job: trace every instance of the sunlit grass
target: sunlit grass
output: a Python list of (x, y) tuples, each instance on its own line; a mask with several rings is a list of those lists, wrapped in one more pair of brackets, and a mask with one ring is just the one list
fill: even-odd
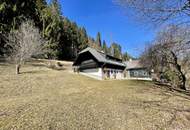
[(170, 92), (163, 89), (163, 90), (155, 86), (151, 82), (135, 81), (99, 81), (76, 74), (74, 74), (66, 70), (53, 70), (41, 65), (26, 65), (21, 68), (21, 75), (15, 75), (15, 67), (11, 64), (0, 64), (0, 129), (5, 130), (15, 129), (16, 130), (78, 130), (76, 129), (84, 130), (88, 130), (92, 129), (97, 130), (126, 130), (124, 129), (133, 130), (171, 130), (175, 129), (190, 130), (190, 100), (188, 96), (174, 92)]

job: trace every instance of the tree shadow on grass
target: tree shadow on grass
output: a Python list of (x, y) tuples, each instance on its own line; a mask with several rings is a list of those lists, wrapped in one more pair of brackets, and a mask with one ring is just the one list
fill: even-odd
[(36, 63), (32, 63), (29, 65), (36, 67), (46, 67), (46, 65), (44, 64)]
[(50, 65), (40, 62), (36, 62), (38, 63), (30, 63), (29, 65), (33, 66), (34, 67), (42, 67), (49, 68), (50, 69), (60, 71), (68, 69), (64, 67), (66, 66), (57, 66), (53, 64), (54, 65)]
[(1, 63), (0, 61), (0, 66), (7, 66), (9, 65), (5, 63)]
[(176, 96), (179, 96), (184, 98), (190, 100), (190, 91), (188, 90), (184, 91), (186, 90), (177, 89), (179, 88), (174, 88), (168, 85), (160, 84), (156, 84), (155, 82), (154, 86), (155, 88), (159, 88), (166, 91), (166, 92), (171, 93)]
[(46, 71), (44, 70), (31, 70), (33, 71), (28, 71), (20, 72), (20, 74), (37, 74), (44, 73)]
[(0, 62), (0, 66), (10, 66), (11, 64), (12, 63), (6, 62)]
[[(22, 72), (21, 70), (20, 74), (41, 74), (46, 72), (46, 70), (33, 70), (29, 71), (24, 71)], [(59, 71), (65, 71), (67, 69), (63, 68), (48, 68), (53, 70), (52, 71), (54, 70)]]
[[(164, 103), (168, 102), (169, 98), (170, 98), (172, 97), (167, 97), (159, 101), (143, 101), (141, 105), (143, 106), (140, 106), (144, 109), (145, 108), (151, 108), (155, 110), (156, 109), (159, 111), (157, 112), (162, 111), (167, 113), (171, 113), (172, 114), (172, 118), (168, 121), (167, 121), (165, 126), (163, 127), (167, 127), (172, 125), (175, 120), (176, 122), (177, 116), (182, 115), (184, 115), (187, 120), (190, 121), (190, 110), (189, 108), (185, 108), (176, 106), (172, 106), (171, 104), (171, 106), (164, 104)], [(188, 113), (189, 116), (185, 115), (185, 113)]]
[[(166, 113), (170, 114), (171, 118), (172, 119), (167, 120), (164, 125), (160, 126), (156, 126), (159, 128), (157, 129), (170, 128), (173, 124), (173, 123), (179, 120), (179, 117), (178, 119), (176, 118), (180, 115), (183, 116), (184, 120), (190, 121), (190, 109), (186, 107), (175, 105), (174, 105), (170, 102), (170, 98), (174, 97), (172, 96), (167, 96), (165, 97), (157, 100), (155, 96), (155, 100), (150, 101), (150, 100), (139, 101), (133, 100), (135, 101), (130, 101), (126, 99), (127, 100), (120, 101), (119, 103), (126, 105), (128, 105), (126, 106), (133, 109), (144, 110), (148, 110), (146, 109), (154, 110), (158, 111), (153, 114), (155, 115), (161, 113)], [(138, 115), (137, 116), (138, 118)]]

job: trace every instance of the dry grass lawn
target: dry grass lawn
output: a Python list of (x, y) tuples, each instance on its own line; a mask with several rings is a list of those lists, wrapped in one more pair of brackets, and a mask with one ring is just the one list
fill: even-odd
[(170, 92), (164, 89), (158, 87), (149, 82), (137, 81), (98, 81), (90, 78), (75, 74), (73, 74), (67, 70), (52, 70), (40, 65), (26, 65), (21, 69), (22, 73), (16, 77), (14, 67), (15, 66), (3, 63), (0, 63), (0, 129), (3, 130), (190, 130), (190, 97), (184, 95), (176, 92)]

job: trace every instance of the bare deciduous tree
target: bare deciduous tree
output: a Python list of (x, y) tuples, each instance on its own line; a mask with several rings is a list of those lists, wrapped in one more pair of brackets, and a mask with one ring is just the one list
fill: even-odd
[(161, 24), (165, 22), (177, 22), (181, 24), (184, 23), (190, 23), (190, 18), (189, 20), (190, 12), (190, 0), (113, 0), (117, 3), (127, 9), (127, 12), (130, 13), (134, 14), (137, 18), (142, 18), (140, 19), (144, 21), (151, 23), (157, 24)]
[(16, 64), (16, 74), (19, 74), (21, 65), (27, 60), (31, 58), (33, 56), (41, 54), (44, 52), (44, 46), (45, 42), (42, 38), (39, 32), (39, 29), (35, 28), (35, 27), (32, 21), (28, 21), (23, 23), (22, 23), (19, 29), (16, 31), (11, 32), (8, 37), (8, 47), (9, 45), (11, 49), (10, 50), (9, 59), (13, 60)]
[(186, 72), (183, 71), (182, 64), (184, 60), (185, 55), (186, 55), (190, 54), (189, 51), (190, 47), (189, 43), (190, 37), (190, 28), (185, 25), (190, 25), (190, 0), (113, 0), (115, 1), (126, 9), (129, 14), (133, 14), (136, 18), (140, 19), (140, 22), (146, 22), (146, 24), (152, 25), (159, 25), (165, 23), (169, 24), (167, 23), (178, 25), (182, 26), (181, 27), (175, 26), (169, 26), (158, 34), (156, 39), (154, 40), (152, 45), (151, 45), (146, 49), (142, 59), (143, 63), (149, 67), (149, 68), (153, 68), (157, 71), (159, 71), (164, 68), (174, 68), (172, 69), (176, 72), (178, 79), (179, 77), (180, 82), (178, 86), (183, 89), (186, 89), (185, 85), (186, 83)]
[(176, 26), (172, 25), (165, 28), (165, 29), (158, 33), (158, 34), (153, 44), (147, 49), (142, 57), (143, 63), (150, 68), (154, 68), (155, 70), (162, 71), (163, 67), (166, 67), (174, 72), (177, 76), (179, 80), (179, 83), (176, 85), (178, 86), (182, 89), (186, 90), (186, 72), (183, 68), (183, 63), (188, 55), (190, 55), (190, 28), (186, 26)]

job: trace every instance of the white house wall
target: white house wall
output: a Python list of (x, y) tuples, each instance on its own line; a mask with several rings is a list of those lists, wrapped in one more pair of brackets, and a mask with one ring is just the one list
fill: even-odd
[(80, 72), (80, 74), (93, 78), (100, 80), (104, 79), (101, 77), (103, 76), (102, 73), (102, 69), (100, 68), (99, 67), (97, 72)]
[[(102, 68), (98, 68), (98, 71), (97, 72), (93, 72), (88, 70), (86, 71), (80, 72), (80, 74), (93, 78), (100, 80), (101, 80), (105, 79), (103, 78), (104, 74), (103, 73)], [(116, 79), (124, 79), (124, 76), (123, 71), (118, 71), (118, 73), (116, 73)], [(110, 79), (115, 79), (114, 75), (114, 71), (112, 74), (110, 71)]]
[(123, 79), (123, 77), (124, 79), (123, 72), (119, 72), (116, 74), (116, 78), (119, 79)]
[[(108, 79), (123, 79), (124, 78), (124, 74), (122, 70), (111, 69), (107, 69), (105, 74), (105, 78)], [(110, 77), (108, 77), (106, 76), (108, 72), (109, 72)], [(109, 70), (110, 71), (108, 71), (108, 70)]]
[[(95, 71), (92, 71), (88, 70), (83, 72), (79, 72), (80, 74), (93, 78), (98, 80), (102, 80), (104, 79), (103, 77), (103, 73), (102, 68), (97, 68), (97, 69), (96, 73)], [(152, 80), (152, 78), (148, 78), (144, 77), (145, 78), (134, 77), (130, 77), (130, 71), (126, 71), (126, 77), (124, 77), (123, 71), (118, 71), (118, 73), (116, 73), (116, 79), (120, 79), (133, 80)], [(114, 72), (112, 73), (110, 73), (110, 79), (115, 79), (114, 76)]]

